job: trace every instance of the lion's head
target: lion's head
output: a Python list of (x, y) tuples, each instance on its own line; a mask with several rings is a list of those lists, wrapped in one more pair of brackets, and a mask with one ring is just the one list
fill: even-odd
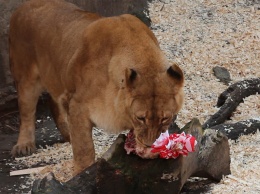
[(173, 118), (178, 112), (181, 108), (183, 101), (183, 90), (184, 76), (182, 70), (178, 66), (174, 64), (167, 69), (163, 72), (156, 73), (151, 76), (144, 74), (138, 72), (138, 70), (131, 69), (127, 70), (126, 75), (128, 82), (127, 84), (128, 88), (127, 88), (131, 96), (129, 101), (130, 105), (129, 107), (129, 111), (137, 145), (136, 150), (137, 154), (144, 158), (151, 158), (153, 157), (149, 151), (148, 152), (149, 148), (162, 132), (166, 131), (172, 121)]
[[(173, 117), (177, 114), (181, 107), (183, 102), (183, 94), (184, 76), (182, 71), (176, 64), (170, 65), (160, 48), (159, 44), (151, 30), (136, 18), (129, 15), (124, 15), (115, 21), (113, 20), (116, 24), (113, 29), (113, 37), (111, 34), (111, 40), (113, 43), (113, 47), (107, 56), (109, 56), (109, 80), (113, 86), (113, 90), (109, 90), (118, 113), (118, 120), (123, 120), (124, 124), (134, 130), (137, 144), (137, 151), (139, 155), (145, 158), (144, 148), (150, 147), (162, 131), (166, 130), (171, 122)], [(119, 27), (119, 21), (125, 25), (125, 28)], [(103, 52), (103, 58), (106, 56)], [(110, 37), (108, 35), (104, 37)]]

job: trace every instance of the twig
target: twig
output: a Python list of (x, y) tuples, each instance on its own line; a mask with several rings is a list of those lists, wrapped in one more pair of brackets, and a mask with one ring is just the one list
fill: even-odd
[(18, 131), (17, 130), (13, 128), (13, 127), (9, 125), (5, 125), (5, 126), (14, 131)]
[(38, 167), (36, 168), (32, 168), (28, 169), (18, 170), (10, 172), (10, 176), (24, 175), (27, 174), (37, 173), (44, 169), (46, 167)]
[(18, 113), (20, 111), (13, 111), (8, 113), (7, 113), (1, 116), (0, 115), (0, 119), (4, 117), (14, 113)]

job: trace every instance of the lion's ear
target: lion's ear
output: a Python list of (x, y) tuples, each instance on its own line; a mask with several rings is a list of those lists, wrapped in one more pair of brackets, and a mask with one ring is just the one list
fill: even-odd
[(167, 69), (167, 74), (172, 78), (177, 81), (181, 83), (184, 81), (184, 76), (183, 72), (179, 67), (178, 65), (174, 64)]
[(132, 87), (134, 82), (137, 78), (137, 74), (138, 75), (136, 71), (133, 69), (125, 69), (125, 73), (124, 78), (123, 77), (120, 81), (120, 88), (123, 89), (128, 86), (128, 87)]
[(134, 80), (135, 81), (137, 77), (137, 72), (133, 69), (126, 69), (125, 73), (125, 77), (126, 83), (128, 86), (133, 84)]

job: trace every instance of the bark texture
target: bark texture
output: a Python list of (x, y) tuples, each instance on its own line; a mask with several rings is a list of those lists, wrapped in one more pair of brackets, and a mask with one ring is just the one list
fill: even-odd
[(207, 120), (203, 126), (203, 128), (209, 128), (220, 124), (223, 123), (230, 118), (232, 114), (240, 103), (243, 102), (243, 99), (251, 95), (260, 94), (260, 78), (256, 78), (254, 79), (250, 79), (241, 81), (231, 85), (222, 93), (220, 95), (218, 99), (217, 106), (220, 107), (219, 111), (212, 115), (209, 120)]

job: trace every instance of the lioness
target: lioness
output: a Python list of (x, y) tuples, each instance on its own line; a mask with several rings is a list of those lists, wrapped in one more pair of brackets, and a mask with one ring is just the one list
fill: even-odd
[(40, 94), (45, 90), (51, 95), (56, 111), (55, 121), (63, 136), (71, 142), (74, 156), (75, 173), (79, 172), (94, 162), (95, 155), (92, 137), (92, 127), (96, 126), (114, 132), (118, 132), (128, 129), (133, 129), (136, 137), (138, 154), (142, 157), (147, 158), (151, 157), (144, 151), (152, 144), (162, 131), (166, 130), (174, 115), (180, 110), (183, 100), (183, 88), (184, 78), (183, 73), (177, 65), (170, 65), (163, 54), (153, 33), (137, 18), (128, 14), (115, 17), (104, 18), (96, 14), (85, 12), (74, 5), (61, 0), (33, 0), (25, 3), (15, 11), (11, 18), (10, 27), (10, 66), (18, 92), (18, 99), (21, 119), (20, 132), (17, 144), (13, 147), (12, 154), (29, 154), (35, 151), (35, 114), (37, 101)]

